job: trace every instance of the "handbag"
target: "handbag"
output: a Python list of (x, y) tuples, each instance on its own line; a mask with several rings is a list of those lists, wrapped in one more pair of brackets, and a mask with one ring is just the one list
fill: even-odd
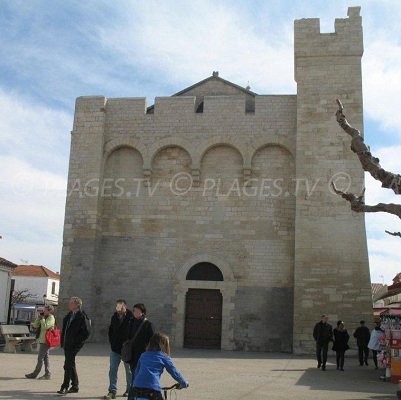
[(55, 327), (48, 330), (47, 331), (45, 336), (46, 342), (46, 344), (50, 347), (57, 347), (61, 346), (61, 330), (57, 327)]
[(145, 317), (135, 333), (135, 335), (130, 339), (124, 342), (122, 346), (121, 353), (121, 358), (124, 362), (128, 363), (131, 361), (132, 357), (133, 349), (135, 340), (144, 324), (144, 323), (147, 319)]

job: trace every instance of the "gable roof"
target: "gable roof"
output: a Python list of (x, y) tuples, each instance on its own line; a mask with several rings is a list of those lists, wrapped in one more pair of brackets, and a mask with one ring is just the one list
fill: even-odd
[(39, 265), (18, 265), (13, 272), (13, 276), (17, 276), (38, 277), (46, 277), (54, 279), (60, 279), (60, 275), (43, 266)]
[[(254, 92), (249, 89), (250, 88), (245, 88), (234, 83), (224, 79), (220, 77), (218, 71), (213, 71), (213, 74), (207, 78), (200, 81), (174, 94), (170, 97), (182, 96), (196, 88), (205, 84), (211, 81), (219, 82), (232, 87), (242, 92), (247, 95), (254, 97), (258, 94)], [(147, 108), (148, 112), (154, 109), (154, 105), (152, 105)]]
[(235, 88), (247, 94), (252, 96), (256, 96), (257, 94), (253, 92), (249, 89), (238, 85), (234, 83), (224, 79), (220, 77), (217, 71), (214, 71), (212, 75), (213, 76), (211, 76), (180, 91), (172, 95), (172, 97), (175, 96), (179, 96), (184, 94), (189, 91), (210, 81), (217, 81), (225, 84)]
[(17, 265), (8, 260), (1, 257), (0, 258), (0, 265), (4, 265), (11, 268), (16, 268), (17, 266)]

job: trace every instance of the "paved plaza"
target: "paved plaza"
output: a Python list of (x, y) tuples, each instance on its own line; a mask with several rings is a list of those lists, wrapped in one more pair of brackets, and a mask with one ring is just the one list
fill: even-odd
[[(173, 356), (176, 364), (190, 384), (190, 388), (172, 393), (171, 399), (183, 400), (195, 399), (199, 400), (208, 399), (218, 400), (223, 399), (237, 400), (244, 399), (294, 400), (313, 399), (336, 400), (380, 400), (395, 399), (396, 385), (379, 381), (380, 371), (375, 371), (372, 366), (360, 368), (356, 358), (346, 358), (345, 372), (336, 371), (332, 357), (326, 372), (318, 370), (315, 361), (311, 358), (283, 354), (188, 350), (175, 350)], [(63, 371), (63, 352), (59, 349), (51, 352), (52, 381), (29, 380), (24, 378), (24, 374), (33, 371), (37, 355), (24, 353), (10, 354), (0, 353), (0, 399), (47, 399), (60, 397), (55, 393), (60, 387)], [(108, 349), (107, 345), (87, 344), (77, 359), (80, 382), (80, 392), (66, 397), (85, 400), (100, 399), (107, 392), (108, 380)], [(169, 385), (174, 382), (164, 373), (163, 383)], [(124, 383), (123, 368), (119, 370), (119, 382)]]

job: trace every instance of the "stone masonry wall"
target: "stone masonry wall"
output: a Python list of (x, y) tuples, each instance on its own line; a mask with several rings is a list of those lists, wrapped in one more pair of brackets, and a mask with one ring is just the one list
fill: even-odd
[(349, 8), (347, 19), (337, 19), (335, 23), (335, 33), (321, 34), (319, 28), (319, 19), (295, 20), (295, 76), (298, 86), (297, 131), (297, 154), (296, 167), (298, 179), (308, 179), (311, 187), (318, 182), (314, 191), (308, 195), (306, 185), (301, 186), (297, 197), (295, 239), (294, 341), (294, 350), (299, 353), (313, 351), (312, 329), (322, 313), (328, 314), (332, 324), (341, 318), (351, 332), (362, 319), (370, 320), (372, 311), (369, 267), (363, 214), (355, 214), (350, 209), (349, 204), (330, 190), (330, 183), (333, 179), (340, 188), (359, 194), (364, 184), (364, 175), (357, 158), (350, 150), (350, 141), (335, 121), (336, 97), (344, 102), (347, 116), (354, 126), (363, 130), (361, 60), (363, 51), (361, 19), (358, 8)]
[[(96, 249), (92, 270), (87, 272), (87, 277), (92, 280), (95, 306), (88, 310), (94, 322), (94, 340), (105, 340), (106, 331), (115, 298), (125, 297), (130, 304), (143, 300), (149, 308), (149, 316), (157, 327), (171, 333), (173, 326), (172, 316), (173, 290), (180, 267), (197, 254), (207, 254), (210, 259), (221, 257), (225, 259), (232, 270), (237, 283), (240, 297), (223, 299), (235, 307), (235, 332), (241, 326), (246, 326), (230, 348), (246, 348), (254, 350), (274, 350), (271, 337), (259, 335), (268, 325), (270, 309), (263, 304), (267, 297), (259, 297), (260, 290), (293, 292), (294, 203), (293, 193), (280, 200), (269, 199), (273, 189), (271, 181), (261, 189), (261, 179), (282, 179), (286, 186), (295, 174), (294, 146), (296, 97), (292, 96), (258, 96), (255, 101), (255, 113), (245, 113), (245, 96), (230, 96), (204, 97), (204, 113), (194, 113), (195, 97), (157, 98), (153, 114), (146, 114), (146, 103), (144, 99), (104, 99), (105, 107), (100, 112), (104, 119), (104, 130), (97, 138), (104, 141), (103, 150), (95, 156), (101, 163), (101, 174), (96, 201), (96, 222), (88, 227), (96, 239), (91, 245)], [(84, 252), (78, 231), (73, 239), (77, 246), (73, 248), (64, 268), (69, 277), (69, 291), (65, 286), (64, 295), (81, 294), (84, 282), (74, 279)], [(193, 188), (185, 195), (173, 195), (170, 188), (171, 178), (177, 173), (186, 173), (193, 181)], [(261, 311), (251, 325), (247, 324), (249, 304), (242, 304), (245, 297)], [(72, 137), (85, 142), (86, 131), (76, 128)], [(79, 220), (74, 212), (67, 207), (66, 212), (74, 227)], [(290, 350), (291, 335), (287, 335), (283, 350)], [(132, 179), (148, 178), (150, 182), (132, 183)], [(205, 190), (212, 179), (217, 181), (216, 187)], [(83, 155), (74, 150), (71, 157), (79, 160)], [(234, 180), (238, 182), (231, 194), (226, 195)], [(77, 104), (92, 102), (92, 98), (81, 98)], [(254, 179), (244, 188), (244, 181)], [(70, 162), (70, 170), (74, 170), (74, 162)], [(251, 196), (243, 193), (246, 188)]]

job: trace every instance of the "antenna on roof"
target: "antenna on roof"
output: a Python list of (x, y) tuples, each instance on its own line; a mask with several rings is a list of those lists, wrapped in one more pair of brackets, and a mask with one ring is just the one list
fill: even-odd
[(28, 264), (28, 260), (20, 259), (20, 261), (24, 264)]
[(249, 80), (248, 79), (247, 85), (245, 89), (249, 91), (251, 88), (249, 84)]

